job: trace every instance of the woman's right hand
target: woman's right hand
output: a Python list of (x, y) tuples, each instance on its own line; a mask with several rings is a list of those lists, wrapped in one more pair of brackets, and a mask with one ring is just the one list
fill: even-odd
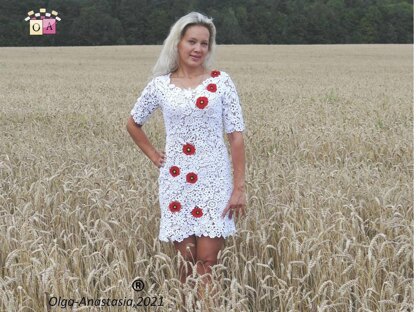
[(155, 150), (154, 155), (152, 158), (152, 162), (160, 169), (164, 164), (166, 159), (166, 156), (164, 151), (161, 152), (157, 150)]

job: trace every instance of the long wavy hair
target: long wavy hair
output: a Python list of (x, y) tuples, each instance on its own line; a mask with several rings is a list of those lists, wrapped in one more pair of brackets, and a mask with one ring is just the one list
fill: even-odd
[(216, 39), (216, 28), (212, 21), (212, 19), (198, 12), (191, 12), (182, 17), (173, 24), (170, 29), (170, 33), (164, 41), (162, 49), (158, 59), (152, 71), (152, 76), (153, 78), (158, 76), (167, 74), (176, 70), (179, 66), (178, 45), (189, 26), (200, 25), (206, 27), (209, 31), (210, 36), (209, 39), (208, 52), (203, 64), (204, 68), (209, 68), (212, 64), (214, 58), (214, 54), (216, 46), (215, 37)]

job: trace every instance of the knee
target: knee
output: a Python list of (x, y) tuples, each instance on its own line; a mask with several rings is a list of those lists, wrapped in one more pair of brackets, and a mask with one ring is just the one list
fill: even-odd
[(214, 257), (197, 257), (197, 263), (199, 263), (205, 267), (205, 268), (209, 268), (216, 264), (217, 264), (217, 259)]
[(209, 274), (208, 278), (208, 281), (210, 281), (210, 273), (211, 275), (212, 270), (212, 266), (216, 264), (217, 262), (215, 258), (209, 258), (203, 257), (205, 258), (198, 258), (196, 264), (196, 269), (198, 274), (203, 275), (207, 273)]

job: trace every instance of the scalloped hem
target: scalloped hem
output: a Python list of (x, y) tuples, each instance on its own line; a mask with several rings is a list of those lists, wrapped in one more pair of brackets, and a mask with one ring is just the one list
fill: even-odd
[(181, 242), (186, 238), (187, 238), (192, 235), (194, 235), (198, 237), (205, 236), (207, 236), (211, 238), (216, 238), (220, 237), (227, 238), (236, 234), (236, 231), (232, 232), (231, 232), (224, 234), (213, 235), (211, 234), (205, 233), (201, 233), (195, 234), (197, 233), (191, 233), (188, 235), (183, 237), (177, 238), (173, 238), (163, 237), (159, 236), (159, 240), (165, 242)]

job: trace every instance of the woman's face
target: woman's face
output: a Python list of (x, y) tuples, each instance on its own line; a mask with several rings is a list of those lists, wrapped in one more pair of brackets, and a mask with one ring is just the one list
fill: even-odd
[(204, 62), (206, 56), (209, 51), (209, 31), (206, 27), (199, 25), (194, 25), (187, 28), (185, 33), (178, 45), (179, 63), (181, 66), (197, 67), (201, 66)]

